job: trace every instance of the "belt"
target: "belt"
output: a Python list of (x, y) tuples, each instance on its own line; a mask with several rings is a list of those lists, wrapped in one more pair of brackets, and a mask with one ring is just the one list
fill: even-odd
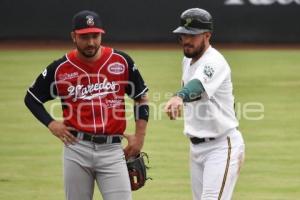
[(211, 141), (217, 139), (215, 138), (202, 138), (193, 137), (189, 139), (191, 140), (190, 141), (194, 144), (197, 144), (206, 142)]
[(106, 144), (121, 143), (121, 136), (103, 135), (93, 135), (81, 132), (74, 131), (70, 131), (72, 135), (79, 139), (86, 141), (87, 141), (99, 144)]

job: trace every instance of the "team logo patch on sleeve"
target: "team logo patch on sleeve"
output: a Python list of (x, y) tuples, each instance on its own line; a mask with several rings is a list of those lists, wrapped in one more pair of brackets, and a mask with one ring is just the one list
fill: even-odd
[(214, 70), (213, 68), (209, 66), (205, 66), (203, 72), (208, 78), (212, 78), (212, 76), (213, 76), (215, 71)]
[(123, 74), (125, 70), (125, 66), (122, 64), (118, 62), (117, 62), (110, 64), (108, 67), (108, 71), (112, 74), (117, 74), (115, 75), (122, 74)]

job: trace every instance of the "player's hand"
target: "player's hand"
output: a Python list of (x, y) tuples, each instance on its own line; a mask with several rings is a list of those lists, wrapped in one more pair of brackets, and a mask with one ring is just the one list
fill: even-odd
[(132, 135), (124, 134), (124, 138), (126, 138), (128, 142), (127, 146), (125, 147), (124, 152), (126, 159), (132, 157), (133, 157), (139, 154), (140, 153), (144, 143), (144, 135), (142, 134), (136, 134)]
[(179, 96), (175, 96), (171, 98), (167, 103), (164, 109), (164, 113), (165, 111), (166, 113), (171, 120), (175, 120), (177, 117), (181, 117), (181, 111), (183, 103), (183, 102), (182, 98), (178, 97)]
[(74, 144), (74, 143), (78, 142), (78, 139), (72, 135), (69, 131), (74, 130), (76, 130), (75, 129), (71, 127), (67, 127), (66, 125), (59, 121), (53, 120), (55, 121), (50, 122), (48, 126), (49, 129), (52, 133), (54, 135), (58, 138), (66, 145)]

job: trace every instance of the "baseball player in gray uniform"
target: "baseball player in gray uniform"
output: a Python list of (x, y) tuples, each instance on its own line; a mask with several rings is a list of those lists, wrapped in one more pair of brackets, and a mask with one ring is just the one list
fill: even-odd
[[(39, 75), (34, 83), (27, 91), (25, 98), (25, 103), (34, 116), (48, 128), (50, 132), (65, 144), (63, 157), (66, 200), (92, 200), (96, 182), (104, 200), (132, 200), (130, 182), (125, 157), (130, 158), (139, 154), (143, 146), (149, 114), (148, 99), (146, 95), (148, 89), (137, 67), (131, 57), (124, 52), (102, 45), (102, 36), (105, 32), (98, 14), (92, 11), (83, 10), (73, 16), (73, 29), (71, 33), (72, 39), (76, 47), (61, 58), (52, 63)], [(133, 99), (136, 129), (135, 134), (129, 135), (124, 134), (126, 127), (125, 102), (125, 95)], [(61, 99), (64, 122), (56, 121), (44, 108), (43, 104), (56, 98)], [(127, 145), (124, 150), (121, 143), (123, 137), (127, 138)]]
[(244, 159), (244, 151), (245, 147), (243, 139), (238, 127), (238, 121), (235, 115), (233, 90), (230, 67), (222, 55), (210, 45), (210, 40), (213, 28), (212, 16), (205, 10), (197, 8), (192, 8), (183, 12), (180, 18), (180, 26), (172, 32), (177, 34), (183, 47), (184, 56), (182, 64), (183, 68), (182, 82), (183, 86), (167, 103), (165, 107), (165, 111), (171, 120), (181, 116), (181, 108), (184, 107), (184, 134), (190, 139), (190, 167), (192, 191), (194, 200), (230, 200), (232, 196), (235, 185), (239, 175), (239, 171)]

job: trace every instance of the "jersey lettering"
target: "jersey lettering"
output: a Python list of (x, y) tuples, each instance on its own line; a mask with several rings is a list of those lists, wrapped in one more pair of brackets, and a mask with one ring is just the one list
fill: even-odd
[(78, 85), (74, 86), (73, 85), (68, 87), (67, 90), (69, 92), (68, 96), (72, 96), (73, 97), (73, 101), (75, 101), (78, 99), (90, 100), (94, 98), (103, 96), (109, 94), (115, 93), (119, 91), (120, 89), (120, 85), (117, 83), (113, 81), (112, 82), (108, 82), (106, 78), (102, 83), (100, 83), (90, 84), (86, 86), (82, 85)]

